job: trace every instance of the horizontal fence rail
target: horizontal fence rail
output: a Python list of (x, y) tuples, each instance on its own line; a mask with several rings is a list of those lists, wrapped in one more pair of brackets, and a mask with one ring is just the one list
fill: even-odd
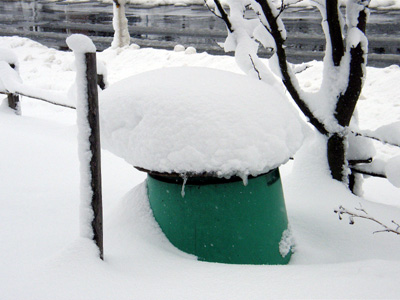
[[(71, 105), (60, 103), (51, 100), (44, 97), (31, 94), (17, 91), (10, 93), (12, 92), (4, 91), (0, 90), (0, 94), (3, 94), (14, 97), (17, 95), (19, 96), (23, 96), (38, 100), (46, 102), (50, 104), (51, 104), (68, 108), (72, 109), (76, 109), (76, 107)], [(54, 92), (55, 91), (46, 90), (46, 93), (53, 94)], [(10, 106), (10, 108), (16, 109), (15, 108)]]

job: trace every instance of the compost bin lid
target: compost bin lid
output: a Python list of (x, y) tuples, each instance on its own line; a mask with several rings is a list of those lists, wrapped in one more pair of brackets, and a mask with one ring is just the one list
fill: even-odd
[(118, 82), (100, 94), (100, 116), (103, 147), (123, 158), (129, 163), (143, 169), (164, 173), (211, 173), (221, 177), (256, 175), (267, 172), (285, 162), (296, 152), (301, 145), (304, 137), (304, 125), (296, 111), (285, 96), (270, 85), (247, 76), (214, 69), (193, 67), (175, 67), (155, 70), (139, 74)]

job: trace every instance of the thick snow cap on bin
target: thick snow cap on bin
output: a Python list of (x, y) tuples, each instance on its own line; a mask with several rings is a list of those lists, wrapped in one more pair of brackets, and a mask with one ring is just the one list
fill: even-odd
[(118, 82), (100, 94), (100, 115), (103, 146), (124, 159), (134, 166), (153, 171), (169, 173), (211, 173), (220, 177), (258, 175), (267, 172), (285, 162), (296, 152), (301, 145), (304, 137), (304, 128), (298, 114), (283, 95), (271, 86), (246, 76), (213, 69), (193, 67), (178, 67), (161, 69), (143, 73)]

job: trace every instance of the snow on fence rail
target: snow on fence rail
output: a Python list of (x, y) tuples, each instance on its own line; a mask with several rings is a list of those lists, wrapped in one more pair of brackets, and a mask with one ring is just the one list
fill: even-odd
[[(55, 105), (72, 109), (76, 109), (76, 107), (68, 103), (67, 93), (63, 91), (55, 91), (46, 89), (42, 89), (32, 86), (27, 85), (20, 82), (7, 79), (7, 75), (13, 74), (12, 72), (16, 72), (11, 64), (8, 65), (8, 67), (0, 61), (0, 94), (5, 94), (8, 98), (8, 103), (9, 107), (15, 110), (19, 115), (20, 111), (20, 103), (19, 96), (23, 96), (42, 101)], [(101, 89), (105, 89), (106, 87), (105, 79), (103, 74), (97, 74), (97, 84)], [(16, 77), (14, 73), (11, 78), (14, 76), (15, 79)]]

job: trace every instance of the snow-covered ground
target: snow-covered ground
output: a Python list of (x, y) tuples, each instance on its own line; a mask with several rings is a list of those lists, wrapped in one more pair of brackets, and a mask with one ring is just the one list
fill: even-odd
[[(79, 237), (79, 166), (77, 150), (76, 111), (23, 97), (22, 102), (22, 116), (16, 116), (3, 104), (0, 110), (0, 223), (0, 300), (31, 299), (243, 299), (311, 298), (346, 299), (400, 299), (400, 237), (390, 233), (372, 233), (382, 228), (370, 221), (356, 219), (354, 225), (349, 225), (347, 218), (340, 222), (333, 211), (340, 205), (353, 210), (360, 205), (373, 216), (387, 224), (394, 220), (400, 223), (400, 191), (382, 179), (367, 179), (364, 186), (365, 196), (361, 198), (351, 195), (340, 183), (331, 181), (324, 158), (324, 142), (311, 134), (293, 160), (281, 168), (288, 215), (296, 242), (296, 250), (288, 266), (261, 266), (229, 265), (199, 262), (171, 246), (154, 221), (146, 199), (143, 181), (145, 176), (121, 159), (106, 151), (102, 151), (103, 194), (105, 226), (105, 261), (99, 261), (93, 243)], [(97, 55), (108, 67), (108, 79), (111, 84), (129, 76), (150, 70), (175, 66), (203, 66), (240, 73), (233, 57), (219, 57), (201, 53), (140, 49), (133, 45), (125, 49), (107, 50)], [(73, 53), (50, 49), (28, 39), (16, 37), (0, 37), (0, 45), (13, 50), (19, 59), (21, 77), (25, 83), (37, 87), (67, 92), (74, 80)], [(400, 66), (392, 66), (384, 69), (368, 68), (367, 80), (358, 106), (361, 129), (371, 129), (400, 120)], [(322, 63), (311, 62), (308, 69), (299, 74), (301, 85), (308, 90), (316, 90), (320, 83)], [(396, 155), (399, 151), (386, 146), (378, 146), (382, 157)]]

